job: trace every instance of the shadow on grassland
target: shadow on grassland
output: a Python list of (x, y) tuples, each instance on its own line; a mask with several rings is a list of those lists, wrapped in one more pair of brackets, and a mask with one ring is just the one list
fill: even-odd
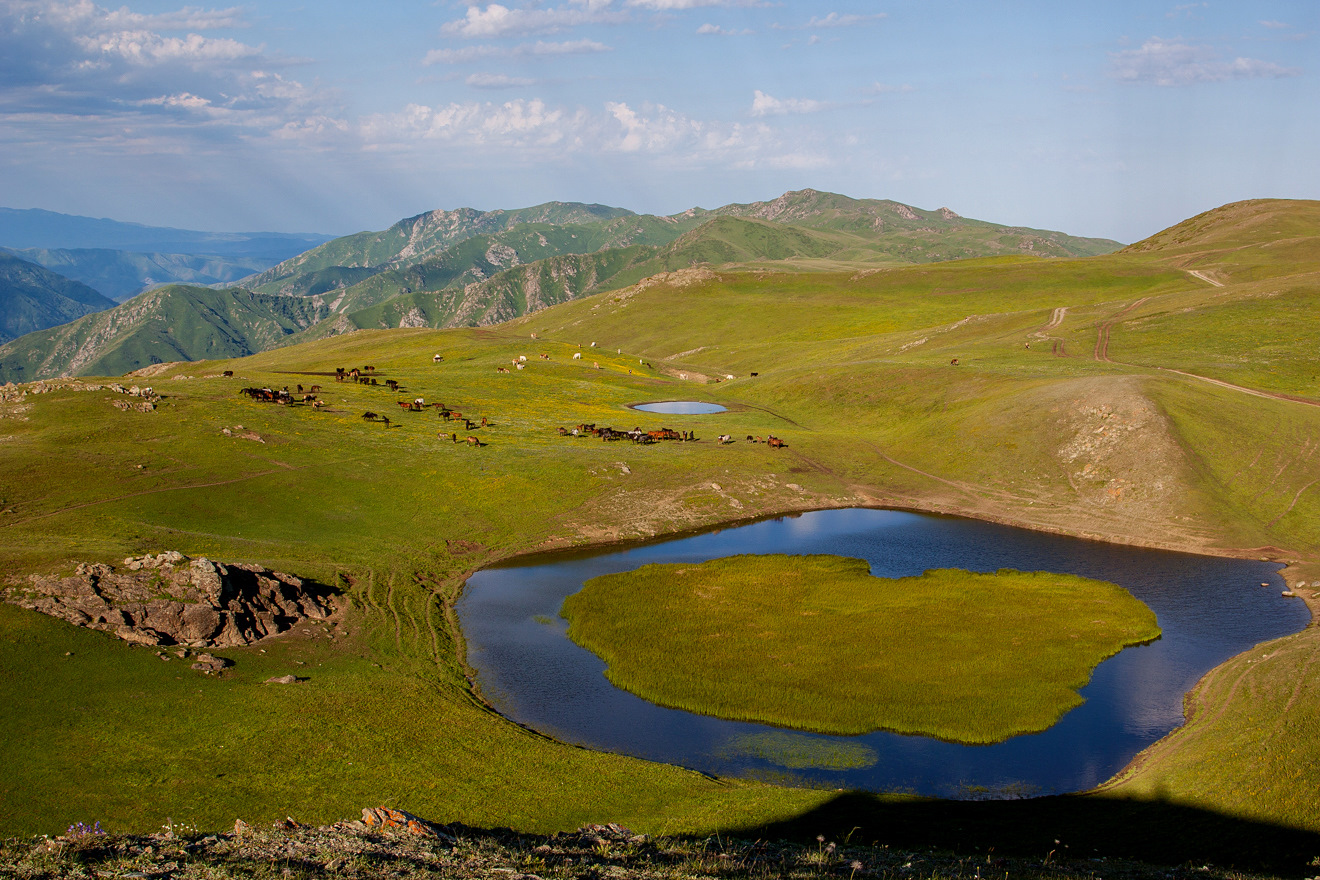
[(1310, 866), (1320, 854), (1320, 834), (1239, 818), (1159, 800), (1137, 800), (1099, 796), (1063, 796), (1007, 801), (891, 801), (863, 793), (845, 793), (794, 819), (760, 826), (728, 829), (729, 834), (746, 839), (813, 840), (822, 833), (830, 842), (849, 838), (854, 845), (876, 843), (899, 849), (936, 848), (965, 855), (986, 854), (992, 847), (995, 855), (1080, 860), (1103, 856), (1169, 865), (1206, 864), (1243, 871), (1302, 877), (1320, 874), (1320, 868)]

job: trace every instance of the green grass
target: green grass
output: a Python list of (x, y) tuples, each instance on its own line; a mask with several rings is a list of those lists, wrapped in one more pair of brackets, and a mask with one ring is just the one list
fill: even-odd
[[(295, 692), (259, 683), (284, 671), (273, 649), (238, 652), (228, 677), (210, 681), (102, 636), (8, 608), (0, 620), (0, 832), (53, 831), (98, 818), (118, 830), (155, 830), (167, 816), (219, 829), (235, 819), (340, 818), (378, 801), (441, 820), (552, 830), (592, 821), (620, 821), (649, 832), (761, 827), (815, 811), (822, 794), (734, 782), (560, 745), (516, 727), (483, 708), (466, 679), (451, 607), (469, 571), (520, 553), (644, 538), (761, 515), (862, 503), (939, 511), (1114, 541), (1295, 560), (1314, 559), (1320, 542), (1320, 408), (1250, 396), (1155, 368), (1188, 369), (1263, 388), (1294, 389), (1311, 373), (1302, 317), (1315, 287), (1314, 263), (1296, 255), (1294, 223), (1252, 246), (1246, 225), (1173, 254), (1133, 253), (1071, 261), (1004, 258), (863, 272), (730, 272), (688, 287), (664, 285), (588, 298), (489, 329), (364, 331), (237, 360), (181, 365), (144, 380), (166, 396), (156, 413), (118, 412), (115, 392), (61, 390), (0, 405), (0, 563), (10, 578), (170, 549), (346, 584), (348, 638), (311, 639), (295, 649), (320, 670)], [(1199, 738), (1150, 759), (1141, 790), (1320, 829), (1320, 741), (1310, 735), (1320, 704), (1306, 688), (1276, 704), (1295, 736), (1223, 749)], [(477, 449), (438, 441), (435, 413), (401, 413), (392, 401), (421, 396), (494, 421)], [(559, 437), (555, 428), (581, 423), (695, 430), (701, 443), (641, 446)], [(1245, 735), (1257, 691), (1216, 692), (1203, 726), (1223, 741)], [(269, 406), (238, 396), (243, 385), (323, 384), (326, 409)], [(639, 401), (694, 398), (726, 404), (730, 412), (689, 418), (628, 410)], [(405, 385), (400, 395), (315, 375), (367, 364)], [(1114, 364), (1091, 359), (1099, 327), (1145, 296), (1110, 335)], [(1292, 684), (1305, 657), (1291, 665), (1252, 664), (1271, 687)], [(788, 448), (712, 442), (720, 433), (782, 436)], [(1252, 356), (1263, 339), (1271, 350), (1255, 372), (1213, 373)], [(702, 386), (661, 372), (662, 366), (737, 379)], [(1223, 273), (1219, 289), (1184, 273), (1182, 262)], [(524, 372), (495, 373), (520, 354), (532, 361)], [(393, 428), (361, 420), (366, 409), (391, 415)], [(266, 443), (223, 436), (240, 423)], [(1059, 327), (1042, 330), (1059, 306), (1069, 309)], [(1065, 342), (1068, 357), (1054, 355), (1049, 339)]]
[(609, 681), (653, 702), (702, 714), (849, 736), (882, 729), (966, 743), (990, 743), (1046, 729), (1083, 699), (1077, 694), (1096, 664), (1127, 646), (1155, 640), (1160, 632), (1153, 612), (1119, 586), (1074, 576), (1004, 570), (992, 575), (948, 569), (902, 579), (873, 579), (865, 561), (834, 556), (733, 556), (700, 564), (648, 565), (634, 571), (595, 578), (563, 602), (569, 637), (606, 660)]

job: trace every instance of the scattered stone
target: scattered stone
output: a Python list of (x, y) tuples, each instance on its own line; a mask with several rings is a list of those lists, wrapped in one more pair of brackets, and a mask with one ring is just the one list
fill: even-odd
[(362, 809), (362, 824), (370, 828), (394, 830), (425, 837), (448, 838), (449, 843), (454, 841), (453, 836), (441, 830), (425, 820), (404, 811), (381, 807)]
[(72, 577), (31, 576), (0, 590), (3, 600), (83, 626), (108, 632), (134, 644), (186, 646), (173, 653), (181, 659), (187, 656), (186, 647), (231, 647), (250, 644), (269, 635), (284, 632), (309, 619), (325, 619), (336, 611), (329, 589), (290, 575), (247, 564), (219, 564), (202, 557), (193, 560), (175, 550), (125, 559), (121, 571), (105, 563), (80, 563)]
[(250, 825), (240, 818), (235, 820), (233, 832), (235, 836), (241, 836), (246, 832), (250, 830)]
[(298, 682), (299, 680), (294, 674), (288, 674), (287, 675), (269, 678), (264, 682), (268, 684), (272, 683), (279, 684), (293, 684)]
[(191, 668), (206, 674), (215, 674), (221, 672), (227, 667), (233, 665), (232, 661), (212, 655), (208, 653), (197, 654), (196, 662), (192, 664)]
[(1289, 590), (1285, 590), (1280, 594), (1285, 598), (1292, 598), (1297, 596), (1296, 592)]

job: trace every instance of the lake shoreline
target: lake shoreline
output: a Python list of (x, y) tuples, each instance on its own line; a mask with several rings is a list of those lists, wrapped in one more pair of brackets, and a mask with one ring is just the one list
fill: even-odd
[[(560, 539), (544, 542), (541, 546), (506, 557), (481, 569), (517, 568), (634, 549), (768, 521), (797, 517), (810, 513), (855, 509), (917, 514), (1008, 527), (1113, 546), (1121, 546), (1206, 557), (1275, 563), (1279, 574), (1291, 589), (1308, 563), (1279, 559), (1277, 553), (1263, 559), (1258, 548), (1190, 547), (1185, 543), (1177, 544), (1128, 538), (1108, 539), (1100, 535), (1055, 527), (1023, 524), (1010, 516), (991, 517), (970, 515), (964, 510), (952, 510), (935, 505), (887, 504), (853, 503), (815, 505), (726, 520), (713, 524), (644, 537), (576, 544)], [(1187, 720), (1185, 716), (1179, 725), (1136, 755), (1103, 782), (1075, 791), (1080, 794), (1099, 792), (1125, 777), (1148, 750), (1183, 728)], [(467, 661), (468, 654), (465, 638), (462, 653), (465, 668), (471, 670), (469, 681), (473, 692), (484, 705), (499, 712), (482, 692), (473, 668)], [(1313, 595), (1304, 590), (1296, 593), (1308, 608), (1309, 626), (1315, 626), (1318, 606)], [(1209, 677), (1221, 666), (1234, 660), (1230, 658), (1203, 674), (1201, 678)], [(1184, 701), (1200, 688), (1199, 680), (1185, 694)], [(466, 592), (467, 580), (478, 571), (474, 570), (465, 576), (462, 592)], [(527, 726), (524, 722), (514, 721), (501, 712), (501, 716), (521, 726)], [(680, 766), (685, 766), (684, 762), (662, 761)], [(610, 747), (600, 751), (614, 752)]]

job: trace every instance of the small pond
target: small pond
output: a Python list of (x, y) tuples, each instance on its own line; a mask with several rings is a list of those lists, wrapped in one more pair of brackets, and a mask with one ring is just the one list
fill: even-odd
[[(1088, 789), (1108, 779), (1142, 749), (1182, 723), (1182, 697), (1206, 671), (1261, 641), (1295, 632), (1306, 626), (1310, 616), (1303, 602), (1280, 598), (1284, 586), (1276, 564), (1143, 549), (1064, 537), (970, 520), (882, 510), (856, 509), (815, 512), (623, 549), (540, 558), (532, 563), (484, 570), (472, 576), (457, 607), (482, 694), (504, 715), (565, 742), (681, 765), (716, 774), (823, 786), (968, 798), (1046, 794)], [(875, 577), (903, 577), (946, 566), (984, 572), (1005, 568), (1066, 572), (1120, 583), (1154, 610), (1164, 633), (1157, 642), (1127, 649), (1099, 665), (1081, 694), (1087, 700), (1046, 731), (987, 746), (964, 746), (924, 737), (878, 732), (856, 737), (833, 737), (696, 715), (651, 704), (608, 683), (602, 660), (568, 640), (559, 611), (564, 599), (592, 577), (658, 562), (695, 562), (739, 553), (828, 553), (867, 559)]]
[(666, 401), (634, 405), (631, 408), (636, 410), (653, 413), (682, 415), (713, 414), (727, 411), (726, 407), (713, 403), (694, 401)]

